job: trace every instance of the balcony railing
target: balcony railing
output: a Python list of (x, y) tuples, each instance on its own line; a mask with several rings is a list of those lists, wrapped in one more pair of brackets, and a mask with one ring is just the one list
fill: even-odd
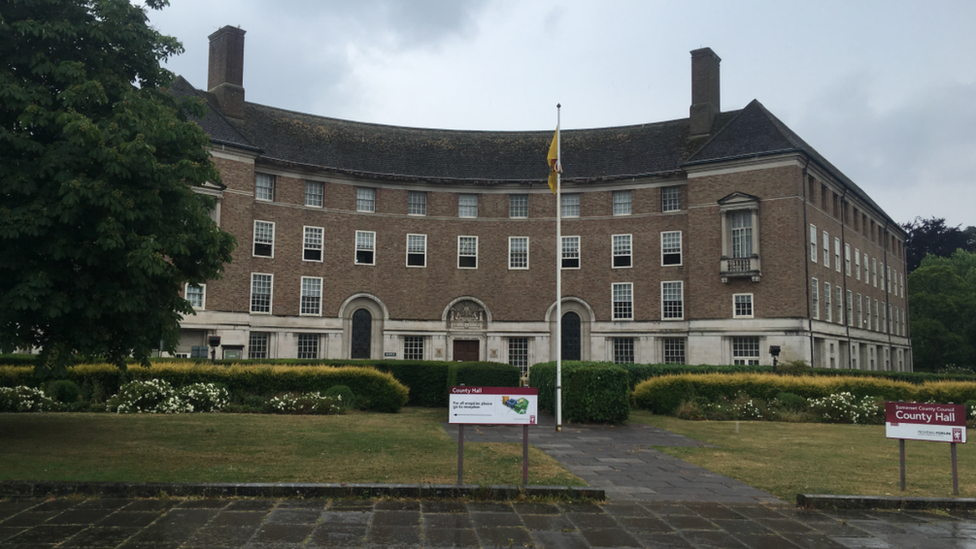
[(720, 261), (720, 276), (723, 283), (727, 283), (730, 278), (737, 278), (750, 277), (755, 283), (761, 280), (761, 269), (759, 256), (754, 255), (750, 257), (734, 258), (722, 257)]

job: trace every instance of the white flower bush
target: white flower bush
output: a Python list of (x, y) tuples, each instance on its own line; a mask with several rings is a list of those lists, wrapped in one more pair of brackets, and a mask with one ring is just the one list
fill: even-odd
[(214, 384), (196, 383), (175, 390), (166, 380), (153, 379), (146, 381), (134, 381), (124, 384), (116, 395), (107, 400), (107, 410), (119, 413), (183, 413), (220, 411), (230, 402), (227, 390)]
[(197, 383), (185, 386), (177, 390), (177, 395), (187, 406), (190, 412), (217, 412), (223, 410), (230, 402), (230, 397), (228, 391), (224, 388), (212, 383)]
[(0, 412), (36, 412), (55, 411), (60, 408), (58, 403), (46, 395), (39, 389), (23, 386), (17, 386), (12, 388), (6, 387), (0, 387)]
[(341, 400), (341, 394), (333, 397), (326, 396), (318, 392), (309, 393), (284, 393), (271, 398), (266, 406), (271, 413), (290, 414), (316, 414), (320, 415), (337, 414), (344, 411)]
[(843, 392), (838, 394), (833, 394), (820, 399), (809, 399), (809, 409), (823, 421), (829, 423), (876, 424), (883, 421), (883, 407), (878, 405), (877, 398), (868, 396), (857, 398), (849, 392)]

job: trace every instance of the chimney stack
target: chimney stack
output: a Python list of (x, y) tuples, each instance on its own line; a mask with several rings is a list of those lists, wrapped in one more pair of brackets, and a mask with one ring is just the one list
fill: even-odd
[(245, 92), (243, 84), (244, 30), (230, 26), (225, 26), (209, 36), (210, 42), (208, 82), (208, 91), (216, 97), (221, 112), (229, 118), (243, 121)]
[(692, 61), (692, 103), (690, 109), (690, 137), (709, 135), (716, 114), (720, 113), (720, 72), (719, 67), (721, 59), (708, 47), (691, 51)]

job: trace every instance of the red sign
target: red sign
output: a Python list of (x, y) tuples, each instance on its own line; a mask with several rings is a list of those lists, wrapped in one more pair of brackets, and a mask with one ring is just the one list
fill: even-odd
[(957, 443), (967, 443), (966, 419), (966, 409), (965, 405), (885, 402), (886, 438)]

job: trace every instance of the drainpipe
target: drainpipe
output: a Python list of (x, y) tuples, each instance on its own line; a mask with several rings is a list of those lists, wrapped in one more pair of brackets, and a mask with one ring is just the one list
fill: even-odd
[(808, 167), (810, 160), (808, 155), (802, 171), (801, 187), (802, 187), (804, 207), (803, 212), (803, 217), (804, 223), (802, 229), (803, 240), (808, 245), (803, 247), (806, 253), (802, 260), (805, 267), (806, 309), (810, 346), (810, 366), (814, 368), (814, 342), (812, 320), (810, 287), (809, 264), (810, 250), (806, 247), (810, 245), (808, 237), (809, 226), (807, 214), (808, 203), (807, 186)]

